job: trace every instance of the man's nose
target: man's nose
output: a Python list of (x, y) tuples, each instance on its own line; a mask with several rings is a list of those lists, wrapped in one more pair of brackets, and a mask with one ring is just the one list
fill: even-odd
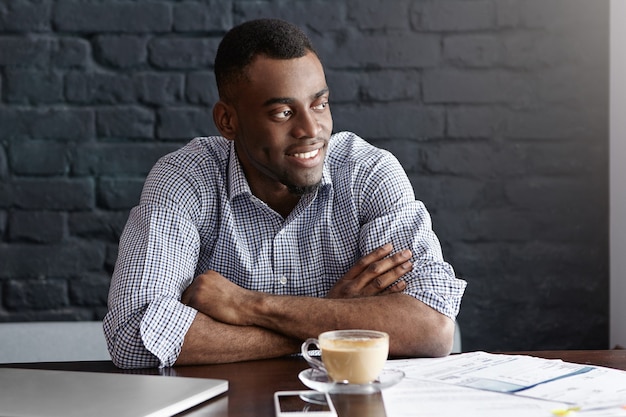
[(317, 116), (314, 112), (310, 111), (307, 111), (298, 113), (293, 135), (297, 138), (313, 138), (318, 136), (322, 128), (320, 124)]

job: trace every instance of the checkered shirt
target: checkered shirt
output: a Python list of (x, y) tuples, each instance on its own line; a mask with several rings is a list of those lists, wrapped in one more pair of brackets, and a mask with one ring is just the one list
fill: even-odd
[(321, 185), (317, 192), (303, 196), (291, 214), (285, 219), (252, 194), (236, 155), (233, 142), (220, 137), (196, 138), (182, 148), (160, 159), (149, 174), (138, 205), (132, 209), (120, 241), (118, 258), (112, 280), (104, 328), (111, 355), (116, 365), (127, 368), (170, 366), (176, 361), (186, 333), (198, 311), (179, 302), (182, 294), (196, 276), (213, 269), (243, 288), (275, 294), (324, 297), (333, 285), (360, 257), (390, 241), (396, 249), (410, 248), (413, 253), (413, 270), (402, 278), (408, 283), (405, 292), (453, 319), (458, 313), (466, 282), (456, 278), (452, 267), (443, 260), (440, 244), (431, 227), (431, 219), (423, 204), (415, 199), (412, 187), (399, 162), (388, 152), (374, 147), (351, 132), (332, 134), (324, 166)]

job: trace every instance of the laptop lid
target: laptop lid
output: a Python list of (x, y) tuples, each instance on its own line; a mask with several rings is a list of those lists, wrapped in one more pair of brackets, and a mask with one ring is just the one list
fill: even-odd
[(142, 416), (157, 417), (174, 415), (221, 394), (228, 390), (228, 381), (216, 379), (125, 374), (5, 368), (0, 368), (0, 415), (13, 417), (24, 416), (68, 417), (99, 416), (133, 417)]

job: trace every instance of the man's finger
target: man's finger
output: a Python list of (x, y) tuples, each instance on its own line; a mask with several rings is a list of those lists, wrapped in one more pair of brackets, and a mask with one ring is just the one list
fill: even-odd
[(375, 295), (387, 292), (392, 285), (400, 285), (403, 287), (398, 291), (402, 291), (407, 285), (402, 281), (397, 281), (403, 276), (412, 269), (412, 264), (410, 261), (406, 261), (383, 274), (371, 279), (363, 289), (368, 293), (365, 295)]
[[(371, 284), (373, 280), (385, 276), (385, 287), (394, 281), (406, 272), (406, 269), (410, 268), (411, 265), (403, 265), (409, 260), (412, 255), (411, 250), (403, 250), (391, 256), (372, 263), (356, 277), (360, 283), (362, 288)], [(390, 275), (394, 275), (396, 276), (390, 279)]]
[(374, 263), (383, 259), (390, 254), (393, 249), (393, 245), (391, 243), (387, 243), (364, 256), (360, 258), (354, 266), (346, 273), (342, 279), (346, 280), (350, 280), (355, 278), (359, 276), (363, 271), (369, 267)]
[(406, 282), (403, 280), (399, 280), (387, 288), (383, 292), (379, 293), (379, 295), (383, 295), (402, 292), (406, 287)]

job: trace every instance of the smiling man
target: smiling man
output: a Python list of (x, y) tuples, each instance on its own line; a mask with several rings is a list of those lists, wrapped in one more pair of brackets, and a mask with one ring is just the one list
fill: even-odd
[[(230, 91), (223, 94), (223, 99), (215, 105), (214, 114), (215, 123), (224, 137), (234, 141), (235, 149), (253, 194), (285, 217), (290, 213), (299, 200), (300, 196), (317, 190), (322, 178), (323, 165), (332, 129), (332, 119), (328, 105), (329, 93), (321, 63), (315, 54), (310, 51), (303, 56), (291, 59), (274, 59), (259, 53), (252, 59), (239, 82), (220, 89)], [(220, 75), (220, 80), (225, 79), (221, 84), (228, 83), (228, 75)], [(220, 64), (219, 55), (216, 67), (219, 72)]]
[(302, 341), (330, 329), (365, 328), (389, 332), (391, 356), (441, 356), (449, 353), (453, 342), (454, 322), (466, 283), (456, 278), (451, 266), (445, 262), (424, 205), (416, 200), (409, 180), (395, 157), (349, 132), (332, 133), (333, 125), (329, 104), (329, 89), (321, 62), (305, 33), (291, 24), (274, 18), (250, 21), (230, 30), (221, 41), (214, 64), (220, 99), (213, 109), (214, 122), (222, 136), (197, 138), (178, 151), (163, 157), (153, 168), (146, 181), (139, 205), (132, 210), (122, 236), (109, 296), (109, 310), (103, 324), (113, 362), (125, 368), (228, 362), (273, 357), (298, 352)]

